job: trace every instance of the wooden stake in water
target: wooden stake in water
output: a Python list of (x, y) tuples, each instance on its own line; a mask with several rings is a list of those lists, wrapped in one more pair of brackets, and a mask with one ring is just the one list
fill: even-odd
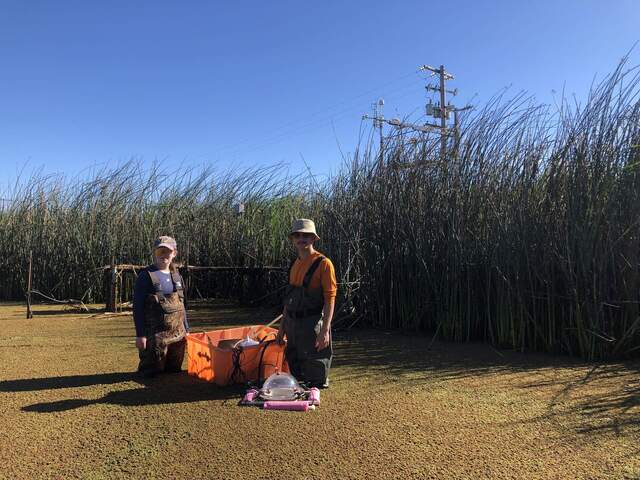
[(29, 259), (28, 274), (27, 297), (27, 319), (33, 318), (33, 315), (31, 307), (31, 298), (32, 276), (32, 250), (30, 250)]

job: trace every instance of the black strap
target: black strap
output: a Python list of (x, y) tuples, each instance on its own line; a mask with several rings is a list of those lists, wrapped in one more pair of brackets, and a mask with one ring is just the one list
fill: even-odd
[(171, 275), (172, 281), (174, 285), (174, 289), (178, 295), (181, 300), (184, 299), (184, 290), (183, 281), (178, 271), (174, 269), (171, 273)]
[(233, 368), (230, 374), (229, 379), (229, 383), (241, 383), (243, 378), (244, 373), (241, 367), (241, 359), (243, 348), (237, 345), (232, 351), (232, 362)]
[[(325, 258), (324, 256), (320, 256), (314, 261), (306, 273), (304, 277), (302, 286), (306, 289), (309, 285), (312, 277), (315, 272), (321, 263)], [(295, 263), (298, 259), (294, 259), (290, 264), (288, 270), (287, 279), (287, 283), (290, 283), (291, 276), (291, 272)]]
[(306, 273), (304, 277), (303, 283), (302, 286), (306, 289), (308, 289), (312, 277), (315, 272), (316, 271), (320, 264), (325, 258), (324, 256), (320, 256), (314, 261)]
[[(262, 383), (266, 380), (263, 376), (264, 370), (264, 366), (263, 361), (265, 353), (268, 347), (277, 341), (274, 339), (267, 341), (261, 341), (262, 346), (260, 355), (260, 359), (258, 365), (258, 382)], [(277, 365), (272, 365), (276, 368), (277, 368)]]
[(288, 269), (287, 278), (287, 284), (289, 284), (290, 283), (291, 273), (292, 270), (297, 258), (291, 261)]

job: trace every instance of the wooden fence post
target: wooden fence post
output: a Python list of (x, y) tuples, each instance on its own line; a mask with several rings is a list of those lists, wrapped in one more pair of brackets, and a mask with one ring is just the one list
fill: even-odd
[(111, 265), (110, 269), (107, 276), (108, 282), (107, 298), (106, 309), (107, 312), (116, 312), (117, 294), (117, 271), (115, 263), (115, 259), (113, 259)]
[(28, 274), (27, 297), (27, 319), (31, 319), (33, 316), (31, 305), (31, 300), (32, 278), (32, 250), (30, 250), (29, 259)]
[(116, 292), (115, 297), (116, 299), (114, 307), (114, 311), (122, 311), (122, 298), (124, 275), (125, 270), (121, 270), (119, 275), (116, 268), (114, 272), (115, 280), (115, 286)]
[(185, 310), (188, 309), (189, 299), (190, 283), (189, 256), (190, 250), (189, 246), (189, 242), (187, 240), (186, 244), (185, 255), (184, 254), (185, 261), (183, 281), (184, 285), (183, 284), (184, 296), (184, 304)]

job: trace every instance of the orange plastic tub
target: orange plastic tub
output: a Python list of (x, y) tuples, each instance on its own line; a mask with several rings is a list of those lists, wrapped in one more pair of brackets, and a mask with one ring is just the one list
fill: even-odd
[[(274, 342), (277, 330), (272, 328), (266, 328), (259, 326), (248, 326), (197, 333), (187, 334), (188, 374), (222, 386), (234, 383), (242, 383), (266, 378), (277, 370), (288, 372), (288, 367), (284, 358), (284, 345), (279, 345)], [(249, 346), (234, 350), (227, 348), (220, 348), (219, 343), (223, 340), (246, 338), (252, 331), (261, 342), (259, 345)]]

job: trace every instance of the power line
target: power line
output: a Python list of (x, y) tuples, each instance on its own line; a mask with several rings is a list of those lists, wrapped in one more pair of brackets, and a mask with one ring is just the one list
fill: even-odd
[(425, 133), (439, 132), (440, 136), (440, 154), (442, 159), (446, 160), (447, 137), (451, 135), (447, 122), (452, 111), (454, 115), (454, 124), (453, 131), (455, 142), (455, 148), (456, 154), (459, 143), (459, 120), (458, 113), (473, 108), (469, 106), (458, 108), (447, 102), (446, 95), (450, 94), (454, 96), (458, 93), (457, 89), (453, 90), (447, 90), (446, 86), (446, 82), (454, 79), (453, 75), (445, 70), (444, 64), (437, 68), (426, 65), (419, 67), (419, 71), (427, 71), (431, 72), (431, 76), (437, 75), (439, 80), (438, 86), (427, 85), (425, 90), (439, 92), (439, 103), (433, 104), (430, 100), (426, 107), (426, 114), (440, 120), (440, 124), (429, 123), (419, 124), (404, 122), (398, 118), (386, 119), (380, 114), (377, 108), (374, 108), (373, 116), (364, 115), (362, 119), (369, 119), (374, 121), (374, 128), (380, 128), (380, 166), (383, 166), (383, 150), (384, 146), (382, 128), (382, 124), (387, 124), (392, 126), (401, 131), (404, 129), (410, 129), (416, 132)]
[[(321, 126), (328, 125), (333, 121), (346, 117), (361, 109), (360, 105), (343, 109), (332, 114), (316, 120), (299, 125), (291, 129), (283, 131), (270, 138), (263, 139), (259, 142), (255, 142), (244, 147), (240, 143), (237, 148), (229, 151), (227, 155), (236, 155), (240, 153), (248, 153), (264, 147), (279, 143), (283, 140), (288, 139), (299, 134)], [(390, 98), (398, 99), (403, 98), (413, 93), (411, 91), (398, 95), (392, 94)], [(414, 87), (414, 85), (406, 85), (396, 90), (396, 94), (401, 90)], [(222, 150), (218, 150), (216, 153), (222, 153)]]
[[(409, 74), (406, 74), (389, 81), (373, 89), (368, 90), (349, 99), (341, 101), (324, 108), (318, 110), (308, 115), (284, 123), (273, 129), (268, 131), (265, 135), (267, 138), (259, 141), (262, 142), (268, 140), (275, 135), (281, 135), (283, 129), (287, 129), (287, 132), (294, 131), (300, 127), (300, 123), (303, 122), (303, 127), (309, 124), (309, 119), (326, 113), (344, 105), (350, 104), (352, 106), (338, 110), (318, 121), (325, 121), (337, 115), (360, 108), (356, 101), (371, 94), (373, 92), (377, 92), (386, 87), (415, 75), (416, 71)], [(247, 137), (235, 143), (218, 148), (216, 153), (220, 153), (229, 150), (237, 149), (238, 147), (250, 142), (256, 143), (254, 137)], [(401, 90), (414, 86), (411, 84), (395, 88), (392, 92)]]

